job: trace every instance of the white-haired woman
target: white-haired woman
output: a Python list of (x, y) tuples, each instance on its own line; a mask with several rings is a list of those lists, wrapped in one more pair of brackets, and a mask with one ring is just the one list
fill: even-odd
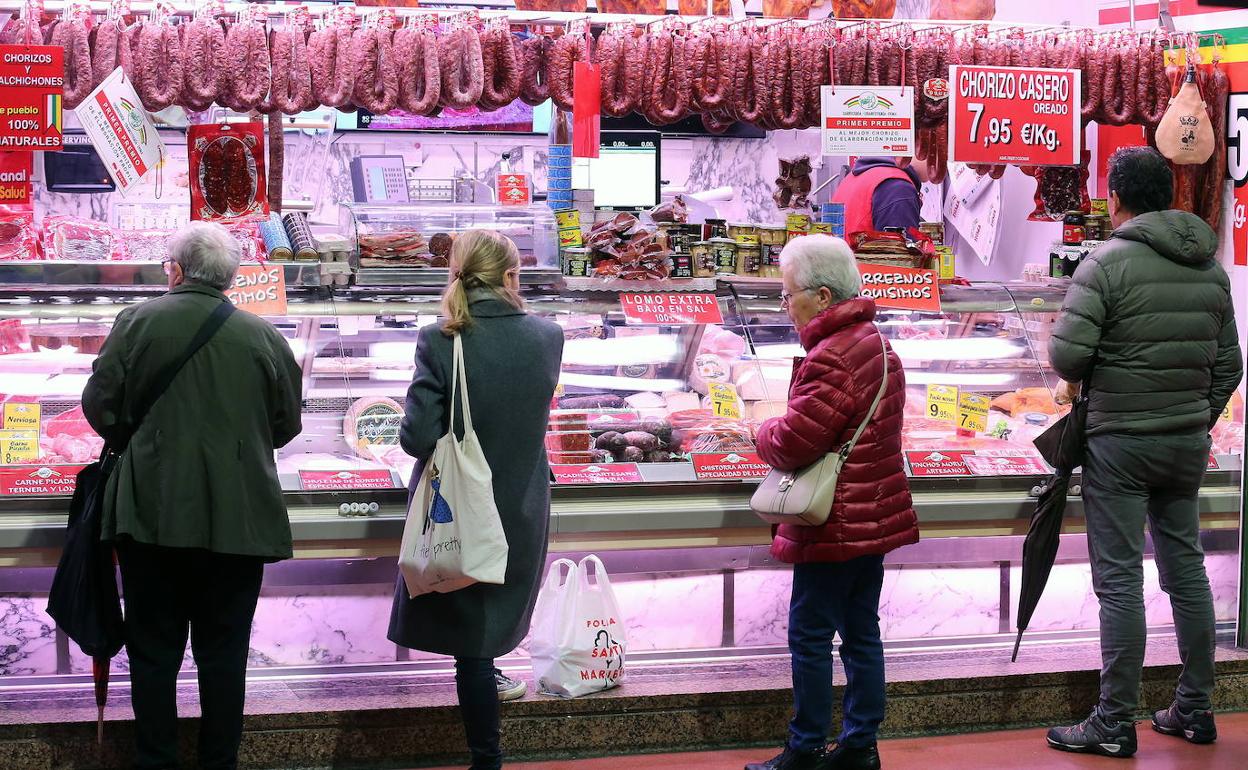
[[(874, 321), (876, 309), (873, 301), (859, 296), (860, 284), (855, 257), (842, 239), (813, 234), (790, 242), (782, 252), (783, 304), (808, 355), (795, 366), (786, 414), (763, 423), (756, 438), (759, 455), (772, 466), (788, 472), (804, 468), (847, 443), (869, 412), (883, 381), (887, 354), (887, 386), (876, 411), (841, 471), (829, 520), (822, 527), (779, 526), (770, 551), (780, 561), (794, 565), (789, 630), (795, 710), (784, 752), (765, 762), (747, 765), (747, 770), (869, 770), (881, 767), (875, 739), (885, 713), (884, 663), (878, 616), (885, 553), (918, 540), (918, 528), (901, 454), (905, 381), (901, 361), (882, 340)], [(841, 636), (840, 654), (848, 680), (843, 702), (843, 725), (833, 751), (826, 748), (832, 713), (832, 636)]]
[(401, 576), (397, 581), (388, 637), (401, 646), (455, 657), (457, 689), (474, 770), (501, 768), (499, 699), (524, 695), (523, 683), (513, 683), (494, 668), (494, 659), (512, 651), (527, 633), (545, 562), (550, 505), (549, 472), (544, 444), (549, 408), (559, 376), (563, 343), (562, 327), (526, 313), (519, 292), (519, 255), (513, 241), (492, 231), (476, 230), (458, 235), (449, 254), (450, 282), (444, 294), (442, 323), (423, 327), (418, 338), (415, 376), (409, 388), (401, 435), (402, 448), (419, 461), (411, 479), (414, 485), (448, 424), (454, 335), (462, 336), (474, 430), (491, 469), (494, 495), (510, 550), (504, 585), (476, 584), (456, 592), (409, 597)]
[[(177, 680), (189, 634), (200, 688), (199, 768), (235, 768), (242, 731), (245, 677), (252, 620), (260, 591), (264, 564), (292, 556), (291, 532), (273, 453), (301, 432), (301, 371), (286, 341), (270, 323), (251, 313), (233, 311), (225, 294), (239, 266), (239, 245), (222, 226), (196, 221), (172, 237), (165, 265), (170, 292), (120, 312), (95, 362), (82, 398), (83, 412), (92, 426), (120, 456), (109, 481), (102, 526), (104, 539), (116, 542), (125, 599), (125, 636), (130, 664), (137, 768), (177, 767)], [(198, 331), (225, 317), (218, 329), (182, 366), (163, 393), (158, 392), (162, 379), (186, 353)]]

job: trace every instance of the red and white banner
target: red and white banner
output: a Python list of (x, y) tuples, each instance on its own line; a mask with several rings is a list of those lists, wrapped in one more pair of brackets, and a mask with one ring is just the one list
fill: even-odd
[(1050, 468), (1038, 457), (1023, 455), (987, 456), (976, 453), (965, 456), (964, 461), (971, 475), (980, 476), (1045, 475), (1051, 473)]
[(965, 476), (970, 475), (964, 459), (968, 455), (974, 453), (969, 451), (905, 451), (906, 459), (910, 469), (910, 476), (917, 477)]
[(828, 155), (913, 156), (915, 149), (915, 137), (913, 88), (907, 87), (870, 86), (825, 86), (821, 89), (821, 121), (822, 154)]
[(708, 293), (650, 293), (622, 292), (620, 296), (621, 308), (628, 324), (695, 325), (724, 323), (716, 295)]
[(44, 46), (0, 45), (0, 149), (16, 151), (54, 151), (62, 148), (62, 99), (64, 83), (64, 49), (60, 46)]
[(918, 269), (896, 266), (873, 265), (859, 262), (858, 267), (861, 279), (861, 296), (873, 299), (878, 307), (930, 312), (940, 312), (939, 272), (934, 270)]
[(76, 476), (86, 466), (82, 465), (57, 465), (37, 466), (33, 465), (9, 468), (0, 468), (0, 496), (72, 495), (76, 486)]
[(700, 480), (759, 478), (766, 476), (771, 467), (760, 459), (756, 453), (698, 453), (691, 456), (696, 477)]
[(335, 471), (305, 470), (299, 471), (301, 489), (307, 491), (356, 490), (390, 488), (394, 486), (392, 472), (387, 469), (369, 469), (365, 470), (345, 470)]
[(997, 450), (909, 450), (905, 454), (911, 477), (1009, 476), (1020, 475), (1047, 475), (1052, 471), (1039, 457), (1020, 453), (1015, 450), (1008, 453)]
[(955, 65), (950, 68), (949, 143), (949, 161), (971, 164), (1001, 165), (1005, 164), (1073, 166), (1079, 162), (1082, 145), (1081, 104), (1081, 79), (1079, 70)]
[(634, 463), (606, 463), (586, 465), (552, 465), (551, 468), (557, 484), (601, 484), (638, 483), (643, 481), (638, 465)]

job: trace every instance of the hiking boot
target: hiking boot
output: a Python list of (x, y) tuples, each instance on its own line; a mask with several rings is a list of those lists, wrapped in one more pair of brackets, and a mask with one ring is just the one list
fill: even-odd
[(1209, 710), (1194, 710), (1190, 712), (1183, 712), (1175, 702), (1169, 708), (1155, 713), (1152, 720), (1153, 730), (1163, 734), (1181, 737), (1193, 744), (1207, 744), (1216, 741), (1217, 735), (1213, 712)]
[(823, 766), (822, 762), (826, 759), (827, 755), (826, 749), (821, 749), (811, 752), (801, 752), (786, 746), (782, 753), (764, 762), (747, 764), (744, 770), (822, 770)]
[(1049, 746), (1060, 750), (1081, 753), (1089, 753), (1118, 758), (1129, 758), (1137, 751), (1136, 731), (1134, 722), (1112, 722), (1105, 719), (1100, 715), (1099, 710), (1094, 710), (1086, 720), (1073, 726), (1051, 728), (1048, 732), (1047, 739)]
[(524, 681), (512, 679), (504, 674), (500, 670), (495, 669), (494, 674), (497, 686), (499, 700), (503, 702), (515, 700), (522, 698), (527, 693), (527, 685)]
[(873, 744), (865, 747), (849, 747), (837, 745), (827, 756), (823, 763), (819, 766), (820, 770), (880, 770), (881, 766), (877, 745)]

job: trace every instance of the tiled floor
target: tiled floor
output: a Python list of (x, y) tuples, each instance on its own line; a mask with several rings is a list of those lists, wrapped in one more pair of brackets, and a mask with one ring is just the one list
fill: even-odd
[[(1219, 715), (1220, 740), (1212, 746), (1193, 746), (1177, 739), (1156, 734), (1144, 722), (1139, 725), (1140, 750), (1132, 761), (1124, 761), (1062, 753), (1046, 748), (1042, 729), (884, 741), (880, 744), (884, 769), (891, 770), (1113, 770), (1243, 770), (1248, 767), (1248, 713)], [(507, 764), (509, 770), (737, 770), (747, 762), (765, 759), (771, 755), (765, 750), (736, 750), (710, 753), (653, 755)], [(440, 770), (463, 770), (459, 768), (444, 768)]]

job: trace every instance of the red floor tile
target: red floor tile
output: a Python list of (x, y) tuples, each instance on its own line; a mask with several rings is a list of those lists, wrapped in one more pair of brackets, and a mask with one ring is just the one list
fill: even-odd
[[(1192, 746), (1180, 740), (1155, 734), (1146, 722), (1139, 725), (1140, 750), (1130, 761), (1067, 754), (1050, 749), (1044, 743), (1044, 730), (1036, 729), (883, 741), (880, 746), (884, 770), (1248, 770), (1248, 713), (1218, 715), (1220, 740), (1212, 746)], [(772, 755), (765, 749), (696, 753), (686, 753), (507, 764), (513, 770), (738, 770), (745, 762), (765, 759)]]

